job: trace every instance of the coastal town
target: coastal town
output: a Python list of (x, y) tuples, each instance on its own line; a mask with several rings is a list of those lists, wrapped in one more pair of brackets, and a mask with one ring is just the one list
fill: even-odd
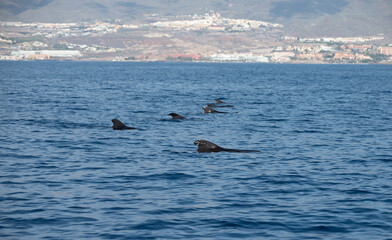
[(368, 36), (334, 37), (325, 36), (308, 38), (286, 35), (281, 24), (245, 19), (231, 19), (222, 17), (219, 13), (210, 12), (203, 15), (196, 15), (164, 17), (153, 15), (147, 16), (148, 22), (138, 24), (122, 22), (121, 20), (99, 20), (92, 22), (70, 23), (40, 23), (0, 22), (0, 60), (65, 60), (88, 61), (188, 61), (211, 62), (251, 62), (274, 63), (313, 63), (386, 64), (392, 64), (392, 40), (384, 35)]

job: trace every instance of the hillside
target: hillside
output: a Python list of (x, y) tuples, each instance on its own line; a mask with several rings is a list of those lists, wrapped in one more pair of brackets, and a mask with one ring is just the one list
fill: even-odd
[(42, 22), (70, 22), (89, 21), (97, 19), (120, 19), (124, 21), (139, 23), (149, 21), (147, 15), (156, 14), (161, 17), (191, 14), (202, 14), (211, 10), (221, 13), (224, 17), (235, 18), (243, 18), (281, 23), (285, 26), (284, 30), (287, 34), (306, 37), (325, 36), (350, 36), (384, 34), (386, 36), (392, 36), (392, 0), (331, 0), (327, 1), (321, 0), (248, 0), (239, 1), (231, 0), (204, 0), (200, 1), (186, 0), (169, 0), (165, 1), (153, 0), (115, 0), (111, 1), (99, 0), (37, 0), (33, 1), (25, 0), (0, 0), (0, 21)]

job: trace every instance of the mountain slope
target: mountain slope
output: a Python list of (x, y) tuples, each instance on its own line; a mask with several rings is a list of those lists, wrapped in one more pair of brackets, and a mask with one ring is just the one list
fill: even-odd
[(286, 34), (298, 36), (344, 36), (384, 34), (390, 36), (392, 35), (392, 1), (388, 0), (305, 0), (205, 0), (196, 1), (192, 0), (115, 0), (111, 1), (101, 0), (36, 0), (32, 1), (24, 0), (0, 0), (0, 21), (44, 22), (67, 22), (86, 21), (98, 19), (118, 19), (138, 23), (147, 21), (145, 14), (157, 14), (161, 16), (171, 16), (191, 14), (202, 14), (211, 10), (221, 13), (223, 17), (236, 18), (243, 18), (268, 21), (284, 24)]

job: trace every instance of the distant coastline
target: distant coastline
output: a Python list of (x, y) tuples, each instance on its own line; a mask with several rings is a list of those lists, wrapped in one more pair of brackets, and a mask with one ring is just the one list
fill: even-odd
[(271, 62), (246, 62), (236, 61), (238, 62), (233, 61), (229, 62), (221, 61), (178, 61), (158, 60), (154, 61), (150, 60), (151, 61), (141, 60), (114, 60), (106, 59), (108, 60), (102, 59), (61, 59), (39, 60), (34, 59), (26, 60), (8, 60), (0, 59), (0, 62), (91, 62), (124, 63), (193, 63), (198, 64), (196, 63), (204, 64), (202, 63), (223, 64), (251, 64), (280, 65), (278, 64), (287, 65), (392, 65), (392, 63), (388, 62), (384, 63), (337, 63), (315, 62), (287, 62), (283, 63)]
[(110, 20), (99, 20), (92, 22), (68, 23), (40, 23), (0, 22), (0, 60), (56, 60), (89, 61), (127, 61), (148, 62), (152, 61), (175, 62), (252, 62), (260, 63), (329, 64), (392, 64), (392, 40), (382, 35), (371, 36), (337, 37), (323, 37), (305, 38), (286, 35), (281, 24), (244, 19), (231, 19), (222, 17), (219, 13), (210, 12), (204, 15), (194, 16), (189, 19), (167, 19), (139, 25)]

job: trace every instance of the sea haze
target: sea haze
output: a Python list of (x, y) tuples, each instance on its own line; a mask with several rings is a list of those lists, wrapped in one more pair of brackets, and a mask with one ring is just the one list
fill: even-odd
[[(0, 239), (282, 239), (387, 239), (391, 237), (392, 224), (392, 152), (392, 67), (379, 65), (300, 65), (264, 64), (172, 63), (52, 62), (0, 62)], [(193, 141), (203, 138), (226, 148), (260, 150), (255, 153), (198, 153)], [(228, 114), (202, 114), (202, 107), (213, 102), (216, 97), (235, 107), (220, 109)], [(138, 130), (115, 131), (110, 128), (115, 117)], [(169, 120), (171, 111), (185, 116), (187, 120)]]

